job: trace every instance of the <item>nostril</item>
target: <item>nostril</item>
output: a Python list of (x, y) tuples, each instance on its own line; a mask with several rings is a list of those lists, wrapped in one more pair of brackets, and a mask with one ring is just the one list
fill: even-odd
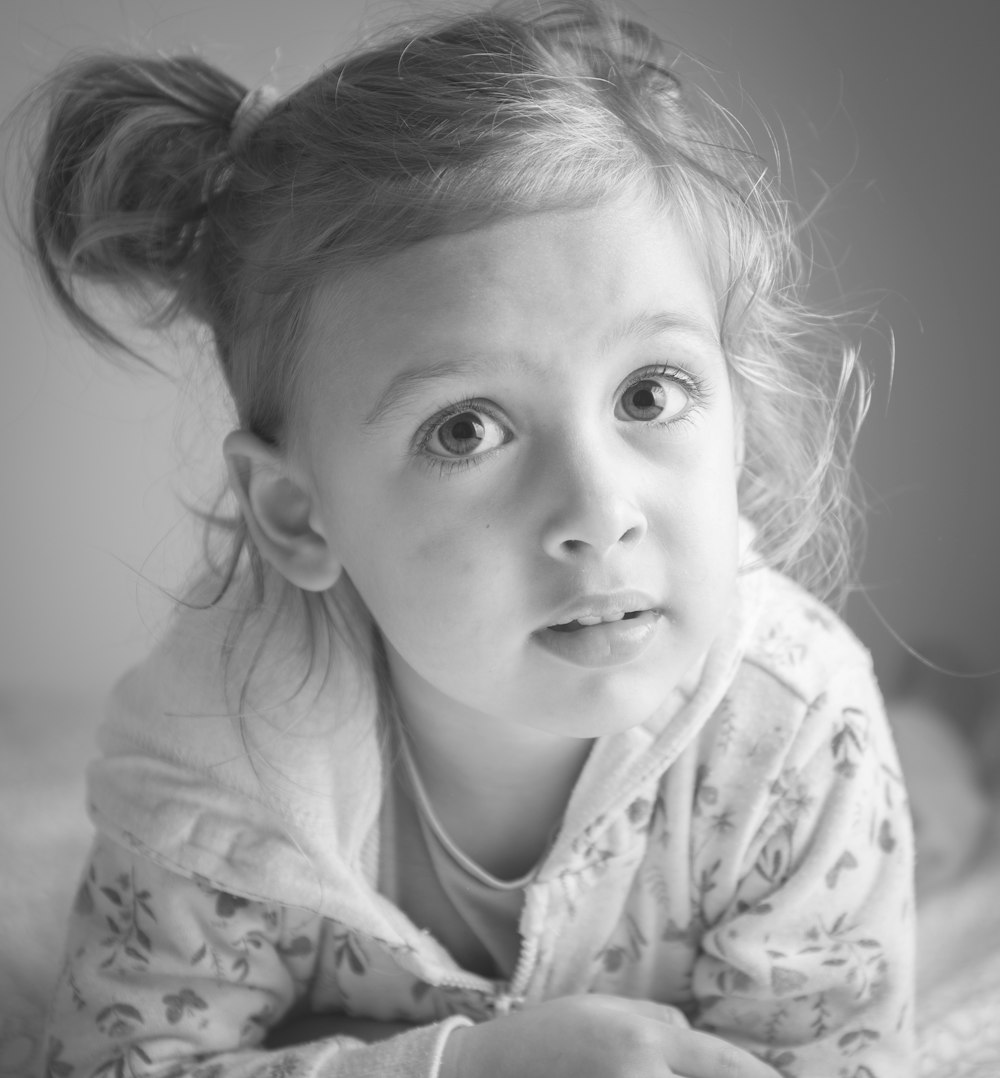
[(642, 537), (644, 529), (640, 526), (631, 526), (620, 536), (619, 543), (628, 544), (636, 542)]
[(604, 557), (613, 551), (634, 548), (641, 543), (647, 529), (645, 517), (639, 509), (621, 504), (603, 504), (596, 506), (587, 505), (572, 512), (563, 513), (557, 510), (545, 526), (543, 537), (543, 547), (552, 557), (576, 560), (589, 556)]

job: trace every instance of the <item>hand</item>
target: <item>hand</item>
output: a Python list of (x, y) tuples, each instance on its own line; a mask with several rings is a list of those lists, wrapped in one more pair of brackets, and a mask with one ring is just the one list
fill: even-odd
[(750, 1054), (715, 1036), (691, 1030), (678, 1010), (658, 1003), (600, 995), (583, 995), (557, 999), (474, 1026), (455, 1029), (446, 1040), (439, 1078), (671, 1078), (781, 1078), (777, 1071)]

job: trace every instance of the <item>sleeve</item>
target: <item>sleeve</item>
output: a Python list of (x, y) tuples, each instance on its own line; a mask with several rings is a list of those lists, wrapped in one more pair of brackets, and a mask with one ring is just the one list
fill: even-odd
[[(827, 690), (799, 710), (795, 737), (782, 736), (775, 712), (765, 709), (755, 739), (743, 746), (736, 798), (726, 806), (720, 801), (725, 782), (717, 782), (719, 811), (701, 816), (702, 880), (708, 881), (701, 901), (704, 930), (692, 980), (698, 1009), (695, 1025), (751, 1050), (789, 1078), (911, 1078), (915, 1065), (913, 1026), (914, 948), (913, 849), (910, 818), (896, 753), (869, 665), (841, 671)], [(718, 886), (728, 863), (737, 866), (729, 885)], [(756, 771), (755, 757), (771, 760), (763, 772)], [(782, 751), (768, 755), (767, 743), (782, 743)], [(736, 822), (742, 819), (760, 824), (743, 830)]]
[(315, 969), (322, 921), (320, 917), (234, 896), (180, 876), (104, 838), (97, 839), (71, 914), (66, 961), (50, 1008), (44, 1078), (313, 1078), (369, 1078), (434, 1078), (448, 1033), (469, 1020), (457, 1017), (408, 1031), (370, 1045), (347, 1036), (333, 1036), (274, 1051), (263, 1047), (268, 1034), (305, 996)]

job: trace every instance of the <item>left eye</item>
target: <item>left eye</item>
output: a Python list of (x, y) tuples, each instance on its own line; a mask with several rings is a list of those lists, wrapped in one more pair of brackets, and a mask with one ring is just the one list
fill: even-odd
[(676, 381), (666, 376), (648, 377), (639, 379), (624, 388), (615, 411), (619, 418), (648, 422), (655, 420), (665, 421), (676, 417), (687, 409), (692, 400), (692, 394)]

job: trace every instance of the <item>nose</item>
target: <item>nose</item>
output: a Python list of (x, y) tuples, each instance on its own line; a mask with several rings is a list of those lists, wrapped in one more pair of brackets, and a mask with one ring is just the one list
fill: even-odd
[(559, 561), (577, 562), (588, 559), (604, 559), (614, 551), (637, 546), (648, 530), (647, 518), (633, 493), (635, 482), (634, 472), (627, 462), (594, 452), (584, 452), (578, 447), (562, 455), (558, 465), (550, 469), (545, 493), (546, 513), (542, 533), (542, 545), (546, 554)]

